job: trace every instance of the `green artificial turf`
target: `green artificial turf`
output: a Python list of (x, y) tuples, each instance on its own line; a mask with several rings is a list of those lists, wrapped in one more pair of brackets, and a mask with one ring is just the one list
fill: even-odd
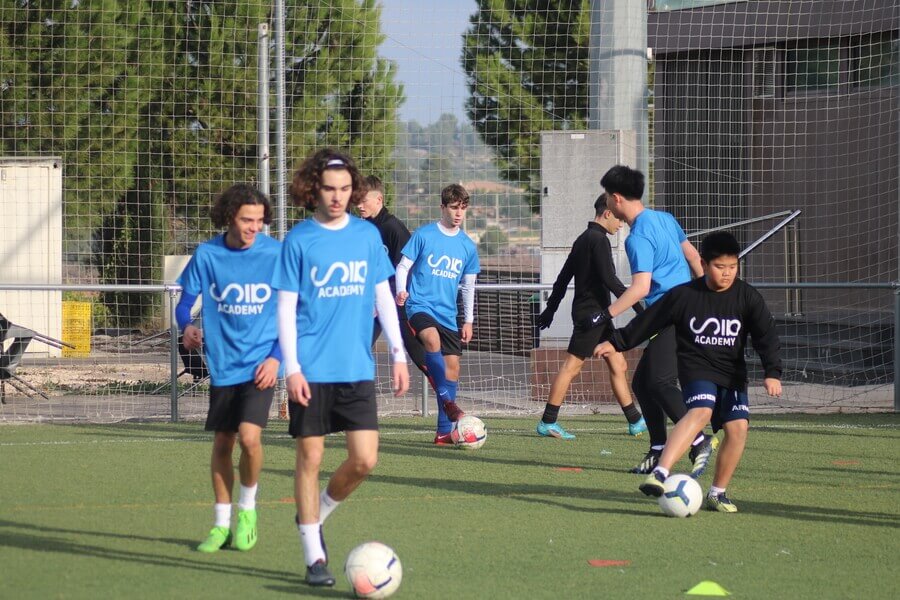
[[(566, 419), (563, 424), (578, 436), (570, 443), (534, 435), (535, 420), (485, 418), (489, 431), (486, 446), (474, 452), (432, 446), (431, 419), (386, 419), (382, 424), (380, 462), (372, 476), (330, 518), (324, 527), (332, 568), (339, 580), (335, 589), (313, 590), (303, 585), (304, 566), (293, 518), (293, 445), (284, 422), (272, 422), (265, 435), (266, 460), (259, 491), (260, 542), (249, 554), (227, 549), (209, 556), (194, 551), (213, 523), (208, 468), (211, 437), (199, 424), (31, 425), (0, 427), (0, 598), (207, 598), (348, 597), (350, 592), (342, 571), (343, 560), (353, 546), (374, 538), (395, 548), (405, 571), (397, 598), (694, 598), (684, 593), (702, 581), (714, 581), (737, 598), (893, 598), (900, 580), (896, 566), (900, 547), (900, 415), (755, 416), (745, 457), (728, 492), (741, 511), (734, 516), (704, 511), (688, 519), (670, 519), (636, 489), (642, 477), (624, 472), (644, 455), (647, 441), (627, 437), (622, 417), (602, 416)], [(344, 437), (330, 436), (327, 443), (323, 480), (344, 457)], [(611, 566), (592, 566), (588, 561), (612, 561)], [(710, 470), (701, 480), (705, 489), (711, 482)], [(689, 470), (686, 458), (674, 471)]]

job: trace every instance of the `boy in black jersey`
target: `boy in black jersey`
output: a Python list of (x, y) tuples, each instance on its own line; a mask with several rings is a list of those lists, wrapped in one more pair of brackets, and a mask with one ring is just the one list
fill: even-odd
[[(405, 224), (389, 211), (384, 204), (384, 185), (381, 179), (373, 174), (365, 178), (367, 193), (356, 207), (360, 217), (375, 225), (381, 236), (385, 250), (388, 254), (391, 264), (396, 268), (402, 258), (402, 249), (412, 236)], [(409, 327), (405, 307), (397, 307), (403, 343), (409, 356), (417, 367), (427, 376), (427, 370), (425, 366), (425, 349)], [(376, 315), (374, 319), (372, 344), (374, 345), (381, 333), (380, 323)], [(396, 295), (396, 277), (392, 276), (389, 281), (392, 294)]]
[[(543, 415), (535, 429), (539, 435), (567, 440), (575, 437), (558, 423), (558, 413), (573, 379), (580, 373), (586, 358), (592, 356), (596, 344), (606, 337), (606, 324), (596, 327), (584, 325), (584, 321), (597, 311), (610, 307), (610, 292), (619, 298), (627, 289), (617, 276), (608, 235), (615, 235), (624, 224), (607, 208), (607, 197), (604, 192), (594, 201), (595, 216), (586, 229), (576, 240), (554, 284), (545, 309), (539, 316), (538, 323), (541, 329), (547, 329), (551, 324), (571, 280), (575, 280), (574, 298), (572, 304), (572, 320), (574, 325), (565, 360), (553, 380)], [(637, 436), (648, 430), (645, 421), (632, 400), (627, 378), (627, 365), (625, 357), (618, 352), (605, 357), (610, 374), (610, 383), (615, 397), (626, 417), (629, 435)], [(638, 303), (634, 308), (639, 312), (644, 309)]]
[(761, 295), (754, 288), (737, 277), (740, 248), (736, 239), (728, 232), (717, 232), (705, 237), (700, 248), (704, 277), (675, 287), (623, 329), (613, 331), (611, 340), (597, 346), (594, 356), (604, 356), (612, 352), (633, 348), (664, 326), (674, 325), (677, 341), (679, 378), (688, 412), (676, 425), (670, 435), (657, 466), (638, 488), (647, 495), (660, 496), (670, 469), (682, 456), (698, 433), (711, 421), (714, 431), (725, 430), (716, 465), (714, 479), (706, 500), (707, 508), (723, 512), (737, 512), (737, 508), (724, 494), (744, 451), (749, 423), (749, 409), (747, 395), (747, 370), (743, 352), (749, 334), (761, 359), (765, 377), (763, 385), (770, 396), (781, 396), (781, 378), (780, 345), (773, 319)]

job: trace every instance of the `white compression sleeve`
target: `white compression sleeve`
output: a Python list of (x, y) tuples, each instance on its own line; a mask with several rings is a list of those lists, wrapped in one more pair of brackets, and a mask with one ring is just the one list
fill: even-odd
[(395, 278), (396, 288), (396, 292), (407, 292), (407, 283), (408, 273), (414, 262), (404, 255), (396, 268)]
[(389, 344), (392, 362), (407, 362), (401, 335), (396, 303), (391, 293), (389, 282), (385, 280), (376, 285), (376, 310), (381, 327)]
[(475, 289), (476, 274), (468, 274), (463, 276), (462, 282), (460, 286), (462, 294), (462, 301), (464, 312), (464, 323), (474, 323), (474, 317)]
[(298, 356), (296, 313), (298, 301), (298, 292), (279, 290), (277, 300), (277, 316), (279, 343), (285, 369), (285, 378), (301, 371)]

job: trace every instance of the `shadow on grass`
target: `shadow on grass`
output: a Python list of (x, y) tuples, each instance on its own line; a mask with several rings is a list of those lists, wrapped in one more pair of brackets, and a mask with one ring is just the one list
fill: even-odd
[(108, 547), (68, 539), (64, 536), (76, 536), (85, 538), (135, 540), (173, 544), (182, 548), (189, 548), (192, 552), (196, 542), (182, 539), (158, 538), (73, 529), (45, 527), (23, 523), (0, 520), (0, 546), (42, 552), (94, 557), (106, 560), (131, 562), (143, 565), (151, 565), (183, 570), (201, 571), (226, 575), (264, 578), (297, 586), (292, 588), (296, 592), (300, 586), (306, 587), (300, 575), (251, 566), (244, 567), (211, 562), (199, 558), (199, 554), (194, 552), (196, 560), (180, 552), (176, 555), (168, 556), (158, 553), (139, 552)]
[(821, 507), (741, 500), (739, 504), (741, 512), (789, 519), (793, 521), (808, 521), (831, 524), (857, 525), (875, 527), (900, 528), (900, 515), (893, 513), (862, 511), (850, 511), (843, 509), (833, 509)]
[(327, 598), (346, 597), (346, 591), (330, 588), (316, 588), (305, 585), (302, 574), (263, 569), (255, 565), (245, 567), (209, 562), (200, 558), (192, 559), (182, 555), (170, 556), (108, 548), (103, 546), (73, 541), (60, 536), (78, 536), (166, 543), (185, 548), (192, 552), (194, 556), (201, 556), (195, 552), (196, 540), (164, 538), (120, 534), (107, 532), (45, 527), (18, 522), (0, 521), (0, 546), (40, 552), (86, 556), (107, 560), (132, 562), (145, 566), (149, 565), (235, 576), (244, 576), (278, 582), (262, 585), (267, 589), (279, 592)]

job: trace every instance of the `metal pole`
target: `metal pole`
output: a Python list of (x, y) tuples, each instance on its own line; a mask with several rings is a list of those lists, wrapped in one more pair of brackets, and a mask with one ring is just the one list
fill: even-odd
[(631, 0), (591, 0), (590, 7), (589, 78), (589, 101), (588, 128), (592, 130), (631, 130), (635, 131), (637, 164), (632, 166), (648, 174), (649, 157), (648, 134), (648, 99), (647, 2)]
[(277, 231), (278, 239), (283, 240), (288, 230), (286, 219), (286, 149), (285, 112), (286, 111), (285, 94), (285, 22), (286, 16), (284, 0), (275, 0), (276, 54), (276, 152), (277, 188), (275, 193)]
[[(788, 225), (792, 235), (793, 277), (794, 281), (800, 281), (800, 271), (799, 228), (797, 222), (795, 221)], [(794, 289), (794, 300), (795, 314), (799, 316), (803, 314), (803, 309), (801, 301), (801, 289)]]
[(900, 412), (900, 335), (897, 334), (900, 332), (900, 288), (896, 288), (894, 292), (894, 350), (893, 355), (894, 377), (894, 412)]
[(421, 379), (422, 379), (421, 391), (422, 389), (422, 395), (421, 412), (423, 417), (429, 416), (428, 403), (428, 389), (429, 387), (427, 379), (423, 372)]
[[(784, 278), (785, 282), (789, 281), (791, 271), (790, 266), (790, 233), (789, 228), (785, 228), (783, 242), (783, 256)], [(794, 314), (792, 289), (785, 288), (785, 311), (786, 315), (790, 316)]]
[(175, 296), (177, 292), (175, 289), (168, 289), (168, 296), (170, 319), (170, 413), (170, 420), (174, 423), (178, 421), (178, 384), (177, 380), (178, 370), (178, 325), (176, 319), (175, 311), (176, 305), (175, 300)]
[[(258, 135), (257, 139), (258, 149), (258, 189), (268, 197), (270, 193), (269, 161), (270, 157), (269, 150), (269, 81), (270, 77), (269, 62), (269, 25), (261, 22), (258, 26), (258, 59), (257, 63), (258, 71)], [(265, 230), (268, 234), (268, 225)]]

